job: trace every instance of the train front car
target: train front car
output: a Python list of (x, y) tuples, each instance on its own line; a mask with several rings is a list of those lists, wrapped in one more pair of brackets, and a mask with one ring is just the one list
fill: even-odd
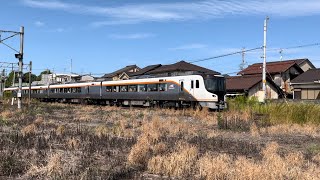
[(201, 105), (205, 107), (209, 107), (211, 109), (216, 109), (220, 110), (226, 108), (225, 96), (226, 94), (226, 87), (225, 78), (224, 76), (216, 75), (207, 75), (203, 76), (203, 79), (206, 91), (207, 91), (213, 95), (211, 96), (215, 99), (214, 102), (200, 102), (200, 106)]

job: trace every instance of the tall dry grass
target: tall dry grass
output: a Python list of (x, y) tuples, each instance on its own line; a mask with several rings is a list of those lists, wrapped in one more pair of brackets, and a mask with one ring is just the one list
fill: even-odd
[(189, 177), (194, 174), (194, 166), (198, 155), (198, 151), (196, 147), (186, 144), (181, 143), (183, 144), (178, 144), (178, 145), (175, 151), (169, 154), (165, 155), (158, 155), (151, 158), (148, 162), (148, 169), (150, 172), (158, 174), (171, 176), (176, 177)]
[[(258, 160), (249, 159), (243, 156), (236, 157), (225, 154), (218, 154), (216, 155), (208, 153), (202, 156), (198, 153), (196, 148), (191, 146), (187, 146), (166, 155), (160, 155), (152, 157), (148, 163), (148, 172), (179, 178), (189, 177), (212, 180), (213, 179), (259, 179), (266, 180), (289, 179), (320, 179), (320, 165), (315, 160), (312, 162), (306, 159), (302, 153), (296, 152), (289, 153), (284, 156), (280, 156), (278, 153), (279, 144), (273, 142), (266, 145), (266, 148), (261, 151), (262, 159)], [(313, 158), (317, 159), (319, 155), (318, 155)]]

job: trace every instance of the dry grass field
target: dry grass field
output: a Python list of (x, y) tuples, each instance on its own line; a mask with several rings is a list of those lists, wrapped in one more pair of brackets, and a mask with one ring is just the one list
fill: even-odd
[(303, 123), (286, 122), (276, 123), (275, 117), (246, 110), (237, 110), (233, 108), (225, 112), (209, 112), (205, 110), (184, 110), (127, 108), (60, 104), (48, 104), (35, 102), (29, 107), (25, 106), (23, 110), (19, 111), (5, 103), (0, 105), (0, 179), (263, 179), (320, 179), (320, 129), (318, 124), (312, 121)]

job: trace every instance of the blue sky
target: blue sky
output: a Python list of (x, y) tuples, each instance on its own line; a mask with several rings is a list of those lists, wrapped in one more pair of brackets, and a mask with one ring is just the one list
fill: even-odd
[[(289, 47), (320, 42), (320, 0), (314, 0), (212, 0), (184, 0), (178, 1), (142, 0), (138, 1), (130, 0), (93, 0), (89, 1), (79, 0), (8, 0), (1, 4), (0, 18), (0, 29), (18, 31), (22, 24), (25, 28), (25, 63), (33, 62), (34, 73), (38, 73), (47, 68), (61, 73), (70, 71), (70, 59), (73, 59), (73, 72), (80, 73), (91, 73), (97, 76), (110, 72), (129, 64), (136, 64), (141, 67), (153, 64), (168, 64), (183, 60), (190, 61), (219, 55), (241, 50), (244, 47), (248, 49), (263, 46), (263, 22), (266, 16), (270, 17), (268, 32), (268, 46), (267, 61), (280, 60), (279, 49)], [(239, 71), (239, 65), (241, 61), (241, 54), (197, 63), (199, 65), (224, 73), (233, 73)], [(309, 58), (316, 66), (320, 68), (320, 46), (301, 48), (283, 50), (283, 59), (302, 58)], [(0, 61), (7, 61), (14, 62), (14, 51), (0, 44)], [(248, 53), (244, 56), (248, 64), (261, 62), (262, 50)], [(19, 50), (19, 38), (16, 37), (4, 42)], [(9, 34), (1, 34), (3, 38)]]

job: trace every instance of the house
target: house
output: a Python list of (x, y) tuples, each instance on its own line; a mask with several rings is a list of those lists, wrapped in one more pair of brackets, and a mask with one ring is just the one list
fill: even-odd
[(130, 78), (131, 76), (131, 74), (135, 73), (141, 69), (138, 66), (134, 65), (130, 65), (128, 66), (127, 66), (123, 68), (108, 74), (104, 74), (106, 75), (102, 76), (102, 79), (107, 80), (115, 80), (113, 81), (120, 80), (126, 80)]
[(43, 74), (41, 75), (41, 79), (40, 81), (36, 81), (32, 82), (32, 85), (41, 85), (56, 84), (58, 83), (63, 84), (72, 82), (76, 82), (80, 80), (81, 78), (81, 76), (77, 74), (72, 74), (58, 73), (55, 73), (51, 74)]
[[(257, 75), (253, 75), (237, 76), (232, 76), (226, 77), (226, 86), (227, 96), (232, 96), (243, 95), (249, 97), (255, 97), (261, 102), (263, 101), (263, 97), (264, 93), (262, 89), (263, 84), (262, 83), (262, 78), (261, 74)], [(266, 99), (278, 99), (282, 94), (283, 93), (281, 89), (273, 82), (271, 78), (267, 77), (266, 90)]]
[(291, 81), (291, 85), (293, 88), (293, 95), (294, 99), (311, 100), (320, 99), (320, 69), (310, 69), (297, 77)]
[(95, 80), (96, 78), (90, 75), (82, 75), (80, 79), (81, 82), (91, 82)]
[[(313, 64), (307, 59), (298, 59), (294, 60), (278, 61), (272, 62), (268, 62), (266, 65), (266, 70), (267, 76), (268, 76), (281, 88), (289, 97), (292, 96), (292, 88), (290, 85), (291, 80), (295, 78), (301, 74), (306, 70), (315, 68)], [(239, 72), (238, 74), (243, 76), (246, 75), (253, 75), (262, 74), (262, 68), (263, 64), (261, 63), (257, 63), (247, 67), (247, 68)]]
[(220, 73), (206, 68), (202, 67), (183, 61), (179, 61), (179, 62), (173, 64), (158, 66), (152, 70), (145, 72), (144, 75), (158, 76), (177, 76), (186, 75), (197, 74), (216, 75), (220, 75)]
[(290, 61), (295, 61), (304, 72), (308, 71), (310, 69), (315, 69), (316, 67), (312, 64), (310, 60), (306, 58), (302, 59), (300, 59), (292, 60)]

